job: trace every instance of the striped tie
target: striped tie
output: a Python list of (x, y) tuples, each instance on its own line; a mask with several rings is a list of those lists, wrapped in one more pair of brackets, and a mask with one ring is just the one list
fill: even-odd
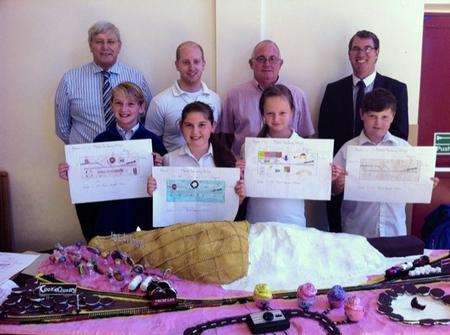
[(103, 79), (102, 101), (102, 103), (104, 114), (106, 129), (110, 126), (114, 119), (114, 116), (111, 109), (111, 90), (110, 77), (110, 73), (107, 71), (102, 71)]

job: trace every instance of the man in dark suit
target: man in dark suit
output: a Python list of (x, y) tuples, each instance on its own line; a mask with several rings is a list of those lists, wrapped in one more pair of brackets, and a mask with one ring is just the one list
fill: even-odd
[[(349, 43), (348, 55), (354, 74), (327, 85), (320, 109), (318, 128), (319, 138), (334, 139), (334, 155), (345, 142), (360, 134), (362, 127), (359, 108), (365, 94), (379, 87), (387, 89), (397, 98), (397, 111), (389, 131), (394, 135), (407, 140), (408, 136), (408, 109), (407, 88), (404, 83), (377, 73), (375, 68), (379, 52), (379, 41), (376, 35), (369, 31), (363, 30), (357, 32), (351, 39)], [(331, 201), (327, 203), (327, 212), (330, 231), (341, 232), (340, 208), (342, 197), (332, 197)]]

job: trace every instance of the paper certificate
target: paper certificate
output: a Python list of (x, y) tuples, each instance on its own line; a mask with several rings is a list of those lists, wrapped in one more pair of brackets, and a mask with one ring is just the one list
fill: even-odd
[(435, 175), (436, 147), (402, 147), (380, 146), (348, 146), (347, 154), (346, 170), (348, 174), (345, 180), (344, 199), (348, 200), (411, 203), (430, 203), (433, 186), (433, 182), (430, 178)]
[(159, 227), (168, 226), (176, 223), (209, 221), (220, 220), (234, 220), (238, 210), (239, 200), (234, 188), (240, 177), (239, 168), (207, 168), (185, 167), (155, 167), (153, 170), (153, 176), (157, 183), (157, 188), (153, 194), (153, 227)]
[(329, 200), (331, 193), (331, 167), (333, 151), (333, 140), (317, 139), (297, 139), (293, 140), (287, 139), (261, 138), (245, 138), (245, 183), (247, 196), (254, 197), (277, 198)]
[(104, 142), (84, 144), (66, 145), (65, 149), (66, 161), (69, 165), (68, 178), (72, 203), (81, 203), (123, 199), (148, 197), (146, 188), (148, 175), (150, 177), (153, 164), (152, 147), (151, 140), (137, 140)]

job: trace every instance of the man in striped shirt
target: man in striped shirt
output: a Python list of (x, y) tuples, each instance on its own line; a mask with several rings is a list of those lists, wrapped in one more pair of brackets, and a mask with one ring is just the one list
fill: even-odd
[[(114, 118), (111, 113), (109, 96), (112, 88), (123, 82), (133, 82), (142, 89), (147, 106), (152, 97), (149, 87), (142, 73), (135, 69), (117, 60), (121, 47), (120, 31), (111, 22), (99, 21), (90, 28), (88, 34), (89, 47), (93, 57), (93, 61), (80, 67), (72, 69), (65, 73), (60, 82), (55, 95), (55, 127), (57, 136), (66, 144), (91, 143), (96, 136), (106, 130), (110, 123), (115, 127)], [(96, 203), (75, 204), (77, 214), (84, 237), (88, 239), (93, 236), (93, 229), (95, 221), (97, 208)]]
[(110, 86), (112, 88), (123, 82), (129, 81), (138, 85), (143, 91), (148, 105), (152, 97), (148, 84), (141, 72), (117, 60), (121, 47), (121, 42), (119, 30), (112, 23), (101, 21), (94, 24), (89, 30), (89, 45), (93, 58), (92, 62), (70, 70), (64, 74), (57, 89), (55, 97), (55, 118), (56, 134), (65, 144), (90, 143), (99, 134), (106, 130), (105, 118), (102, 101), (103, 79), (102, 71), (107, 71), (109, 75)]

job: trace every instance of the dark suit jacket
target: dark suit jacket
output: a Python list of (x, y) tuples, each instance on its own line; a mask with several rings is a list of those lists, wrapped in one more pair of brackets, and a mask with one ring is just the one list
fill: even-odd
[[(318, 134), (319, 138), (334, 139), (334, 154), (336, 154), (343, 144), (354, 137), (353, 130), (354, 118), (353, 93), (353, 85), (352, 76), (348, 76), (338, 81), (328, 84), (321, 104), (318, 126)], [(408, 108), (407, 87), (404, 83), (377, 73), (375, 79), (373, 88), (384, 88), (391, 92), (397, 99), (397, 110), (392, 124), (389, 131), (394, 135), (407, 140), (408, 136)]]

